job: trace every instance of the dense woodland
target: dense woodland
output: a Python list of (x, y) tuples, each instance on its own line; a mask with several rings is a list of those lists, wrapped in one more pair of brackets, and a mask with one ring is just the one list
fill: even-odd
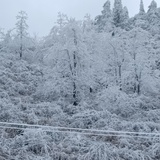
[(5, 122), (59, 127), (102, 130), (129, 132), (137, 132), (137, 136), (124, 137), (109, 135), (111, 136), (89, 135), (58, 132), (54, 131), (48, 132), (38, 129), (28, 129), (0, 128), (0, 160), (109, 160), (160, 160), (160, 136), (158, 137), (147, 135), (147, 137), (138, 137), (138, 132), (149, 133), (160, 133), (160, 8), (157, 7), (157, 3), (153, 0), (149, 6), (147, 11), (144, 10), (143, 1), (140, 2), (139, 12), (134, 17), (130, 18), (126, 7), (123, 7), (121, 0), (115, 0), (113, 9), (111, 8), (109, 0), (107, 0), (102, 9), (101, 15), (99, 15), (93, 19), (87, 14), (82, 21), (78, 21), (62, 13), (58, 13), (57, 22), (50, 31), (48, 35), (42, 38), (35, 37), (29, 35), (27, 21), (28, 17), (26, 12), (20, 11), (17, 16), (17, 21), (15, 27), (6, 32), (1, 28), (0, 33), (0, 122)]

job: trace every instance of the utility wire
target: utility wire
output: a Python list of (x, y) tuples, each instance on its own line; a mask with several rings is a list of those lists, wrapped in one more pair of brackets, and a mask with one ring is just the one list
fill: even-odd
[[(57, 131), (51, 130), (43, 130), (39, 129), (38, 131), (42, 132), (46, 132), (59, 133), (74, 134), (89, 136), (97, 136), (110, 137), (114, 137), (129, 138), (141, 138), (145, 139), (158, 138), (156, 137), (140, 136), (122, 135), (110, 134), (106, 134), (96, 133), (98, 134), (92, 133), (83, 133), (74, 131), (74, 132), (67, 131), (63, 131), (55, 130)], [(26, 130), (31, 131), (35, 129), (33, 128), (24, 128), (12, 127), (0, 126), (1, 129), (9, 129), (22, 130)]]
[(85, 129), (76, 128), (58, 127), (49, 126), (39, 125), (32, 125), (28, 124), (16, 123), (0, 122), (0, 128), (17, 129), (21, 130), (20, 129), (24, 130), (27, 129), (27, 130), (40, 129), (43, 131), (50, 132), (73, 133), (87, 135), (97, 135), (110, 136), (114, 136), (119, 137), (117, 136), (124, 137), (137, 137), (145, 138), (145, 137), (149, 138), (160, 137), (160, 133), (153, 133), (137, 132), (133, 132), (115, 131), (103, 130)]

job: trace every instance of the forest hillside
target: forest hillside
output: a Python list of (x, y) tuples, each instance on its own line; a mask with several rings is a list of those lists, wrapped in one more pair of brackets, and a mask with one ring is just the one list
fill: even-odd
[(101, 15), (97, 15), (94, 20), (87, 14), (82, 21), (78, 21), (64, 14), (58, 13), (57, 22), (46, 36), (42, 38), (33, 37), (29, 35), (27, 21), (28, 17), (26, 12), (20, 11), (17, 16), (16, 29), (11, 29), (6, 32), (0, 29), (0, 128), (0, 160), (91, 160), (160, 160), (160, 52), (160, 8), (157, 7), (157, 3), (153, 0), (150, 5), (148, 11), (144, 11), (143, 0), (140, 1), (139, 13), (130, 19), (127, 7), (124, 7), (121, 0), (115, 0), (113, 9), (109, 0), (107, 0), (102, 9)]

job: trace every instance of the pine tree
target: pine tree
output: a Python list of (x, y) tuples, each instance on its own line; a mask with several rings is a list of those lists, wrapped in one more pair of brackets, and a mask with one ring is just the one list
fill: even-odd
[(141, 0), (140, 3), (140, 8), (139, 12), (140, 14), (144, 14), (145, 12), (144, 7), (143, 0)]
[(122, 19), (123, 15), (123, 11), (122, 4), (121, 0), (115, 0), (114, 4), (113, 13), (113, 21), (115, 26), (118, 27), (120, 26), (123, 21), (123, 17)]
[(148, 13), (153, 12), (155, 12), (157, 8), (157, 3), (153, 0), (152, 1), (149, 7), (148, 6), (149, 10), (148, 8)]
[(111, 11), (110, 6), (111, 8), (110, 0), (107, 0), (103, 7), (102, 15), (106, 18), (112, 17), (111, 16)]
[(1, 44), (1, 48), (0, 46), (1, 50), (2, 50), (6, 52), (10, 52), (12, 48), (13, 44), (12, 39), (12, 32), (14, 29), (10, 30), (9, 30), (5, 33), (1, 32), (2, 35), (1, 40), (2, 38)]
[(28, 17), (27, 18), (27, 13), (23, 11), (20, 11), (17, 17), (16, 30), (17, 28), (17, 35), (20, 42), (20, 49), (19, 54), (20, 52), (20, 58), (22, 58), (24, 47), (24, 40), (27, 36), (28, 33), (27, 32), (28, 26), (26, 22), (26, 21)]
[(110, 31), (112, 27), (111, 25), (112, 23), (112, 14), (110, 0), (107, 0), (103, 7), (102, 14), (96, 17), (95, 20), (96, 22), (94, 23), (98, 26), (98, 30), (100, 31), (107, 30), (105, 31)]
[(147, 12), (147, 18), (149, 25), (149, 29), (153, 36), (154, 35), (159, 34), (160, 32), (160, 26), (159, 28), (160, 24), (159, 18), (158, 14), (157, 3), (153, 0), (148, 8), (149, 8)]
[(144, 7), (143, 0), (140, 1), (139, 13), (136, 15), (135, 15), (133, 19), (134, 19), (134, 23), (133, 21), (135, 27), (139, 27), (143, 29), (147, 30), (148, 26), (147, 15), (145, 12)]
[(123, 21), (125, 21), (129, 19), (129, 13), (127, 8), (126, 5), (123, 9)]
[(127, 26), (129, 18), (129, 13), (127, 7), (125, 7), (123, 8), (122, 21), (121, 28), (126, 28), (127, 30), (128, 24)]

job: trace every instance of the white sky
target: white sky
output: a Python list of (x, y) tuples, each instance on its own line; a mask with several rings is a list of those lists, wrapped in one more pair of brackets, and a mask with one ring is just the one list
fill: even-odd
[[(28, 20), (27, 22), (29, 26), (29, 30), (30, 34), (36, 33), (40, 36), (42, 36), (47, 35), (54, 24), (55, 21), (56, 23), (57, 13), (60, 12), (66, 14), (70, 17), (74, 17), (77, 19), (83, 19), (84, 15), (88, 13), (90, 14), (92, 18), (93, 18), (101, 13), (102, 7), (106, 0), (0, 0), (0, 28), (4, 28), (6, 30), (14, 28), (16, 21), (16, 15), (17, 15), (19, 11), (23, 10), (27, 12), (28, 16)], [(130, 16), (132, 16), (138, 13), (140, 0), (122, 0), (123, 6), (127, 6)], [(148, 7), (152, 0), (143, 0), (145, 7), (147, 11)], [(156, 0), (159, 8), (160, 5), (160, 0)], [(113, 6), (114, 1), (115, 0), (110, 0)]]

